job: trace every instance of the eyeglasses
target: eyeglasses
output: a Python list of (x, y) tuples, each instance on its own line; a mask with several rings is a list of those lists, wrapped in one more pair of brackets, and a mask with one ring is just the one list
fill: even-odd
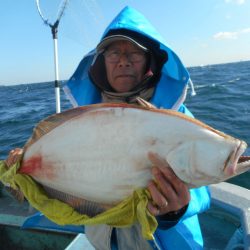
[(104, 56), (107, 61), (107, 62), (112, 63), (118, 63), (120, 60), (122, 56), (122, 55), (126, 55), (127, 59), (131, 62), (135, 63), (142, 62), (146, 57), (145, 53), (142, 51), (135, 51), (122, 53), (121, 51), (117, 50), (109, 50), (105, 52), (104, 51)]

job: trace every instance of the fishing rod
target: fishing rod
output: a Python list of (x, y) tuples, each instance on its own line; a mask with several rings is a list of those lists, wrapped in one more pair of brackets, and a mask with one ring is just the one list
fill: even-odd
[(40, 0), (36, 0), (36, 4), (38, 12), (45, 25), (48, 25), (51, 29), (53, 39), (54, 43), (54, 54), (55, 74), (55, 88), (56, 108), (56, 113), (60, 113), (61, 112), (60, 97), (60, 88), (59, 77), (58, 58), (58, 48), (57, 44), (58, 36), (58, 27), (62, 16), (69, 1), (70, 0), (63, 0), (62, 4), (60, 5), (61, 7), (58, 13), (56, 21), (53, 23), (52, 23), (47, 19), (46, 19), (41, 10), (40, 5)]

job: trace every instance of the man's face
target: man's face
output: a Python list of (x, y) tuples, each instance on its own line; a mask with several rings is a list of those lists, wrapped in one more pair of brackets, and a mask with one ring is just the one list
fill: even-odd
[(112, 43), (104, 53), (107, 76), (109, 83), (113, 88), (115, 90), (120, 93), (124, 92), (128, 92), (141, 82), (145, 74), (146, 66), (146, 56), (144, 51), (132, 43), (128, 41), (118, 41), (113, 43)]

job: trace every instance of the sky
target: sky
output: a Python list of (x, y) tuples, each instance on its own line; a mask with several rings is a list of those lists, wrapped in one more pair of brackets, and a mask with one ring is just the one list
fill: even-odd
[[(132, 0), (70, 0), (61, 19), (58, 32), (58, 48), (59, 78), (63, 80), (69, 79), (84, 55), (95, 47), (100, 39), (104, 30), (117, 14), (127, 5), (135, 8), (147, 18), (167, 42), (170, 47), (175, 51), (187, 67), (250, 60), (250, 0)], [(0, 85), (6, 85), (52, 81), (55, 79), (54, 60), (54, 47), (50, 27), (45, 25), (38, 13), (35, 0), (0, 0), (0, 30), (1, 34), (0, 45)], [(45, 18), (53, 24), (56, 20), (60, 6), (62, 0), (40, 0), (40, 8)]]

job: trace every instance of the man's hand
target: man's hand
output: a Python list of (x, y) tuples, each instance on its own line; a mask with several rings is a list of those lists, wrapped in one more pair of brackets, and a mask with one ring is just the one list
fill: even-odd
[(11, 150), (8, 157), (5, 161), (5, 162), (7, 166), (8, 167), (9, 167), (14, 164), (22, 158), (23, 153), (23, 149), (21, 148), (16, 148), (13, 150)]
[(190, 199), (190, 194), (188, 189), (184, 182), (181, 181), (175, 174), (167, 162), (155, 153), (149, 152), (148, 156), (153, 165), (152, 172), (155, 179), (154, 181), (152, 180), (148, 185), (148, 189), (151, 195), (152, 200), (148, 202), (148, 210), (155, 216), (167, 214), (167, 213), (177, 211), (184, 207), (189, 203)]

